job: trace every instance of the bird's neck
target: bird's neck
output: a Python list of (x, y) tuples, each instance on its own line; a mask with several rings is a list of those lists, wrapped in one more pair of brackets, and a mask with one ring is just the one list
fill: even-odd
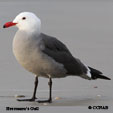
[(27, 34), (29, 39), (30, 37), (31, 36), (36, 35), (37, 36), (41, 34), (41, 30), (39, 29), (20, 29), (18, 30), (26, 34), (26, 36)]
[(41, 25), (32, 25), (34, 26), (31, 25), (29, 26), (19, 27), (19, 31), (21, 31), (27, 33), (29, 35), (34, 35), (32, 34), (40, 35), (41, 31)]

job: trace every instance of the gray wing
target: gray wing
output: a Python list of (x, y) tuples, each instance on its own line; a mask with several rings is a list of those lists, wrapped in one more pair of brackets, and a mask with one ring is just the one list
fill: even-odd
[(57, 62), (63, 64), (65, 69), (67, 70), (67, 74), (74, 75), (80, 75), (86, 73), (87, 71), (86, 67), (83, 65), (79, 59), (74, 58), (70, 52), (64, 44), (55, 38), (50, 36), (44, 35), (46, 34), (41, 34), (42, 39), (45, 46), (45, 49), (43, 51), (44, 53), (48, 55), (48, 56), (52, 58)]

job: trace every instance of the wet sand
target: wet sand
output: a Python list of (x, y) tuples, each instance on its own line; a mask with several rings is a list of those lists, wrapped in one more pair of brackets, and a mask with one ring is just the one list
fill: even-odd
[[(12, 51), (12, 41), (17, 28), (13, 27), (8, 29), (3, 29), (2, 27), (5, 22), (12, 21), (17, 14), (23, 11), (27, 11), (34, 12), (41, 19), (42, 23), (42, 32), (50, 35), (55, 36), (60, 40), (65, 43), (74, 56), (81, 59), (84, 63), (100, 70), (107, 76), (113, 79), (113, 22), (113, 2), (109, 0), (107, 1), (102, 0), (97, 1), (81, 0), (60, 0), (62, 1), (56, 0), (33, 0), (28, 2), (28, 0), (11, 0), (3, 1), (5, 0), (0, 0), (0, 61), (0, 113), (6, 112), (6, 107), (34, 107), (39, 106), (39, 112), (48, 113), (52, 112), (56, 113), (61, 112), (69, 113), (69, 112), (73, 113), (78, 112), (83, 113), (88, 112), (90, 113), (95, 111), (98, 112), (109, 112), (109, 113), (113, 111), (113, 81), (100, 80), (92, 81), (85, 80), (81, 78), (75, 77), (68, 77), (61, 79), (53, 79), (53, 103), (49, 104), (40, 104), (36, 102), (20, 102), (16, 101), (15, 95), (23, 95), (27, 98), (31, 97), (33, 89), (34, 76), (21, 67), (17, 62), (14, 57)], [(41, 99), (48, 98), (48, 86), (47, 84), (48, 80), (44, 78), (39, 78), (39, 87), (37, 92), (37, 96)], [(89, 110), (87, 106), (107, 106), (110, 108), (107, 110)], [(58, 99), (56, 100), (56, 96)]]

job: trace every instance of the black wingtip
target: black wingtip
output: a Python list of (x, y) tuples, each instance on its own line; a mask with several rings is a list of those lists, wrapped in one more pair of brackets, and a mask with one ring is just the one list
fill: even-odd
[(102, 79), (107, 80), (111, 80), (111, 78), (109, 78), (103, 75), (99, 74), (100, 75), (97, 74), (93, 76), (92, 79)]
[(100, 78), (101, 79), (110, 80), (112, 79), (105, 76), (101, 75), (100, 75), (99, 79)]
[(89, 67), (89, 68), (91, 71), (92, 78), (93, 80), (98, 79), (111, 80), (111, 78), (104, 76), (101, 71), (97, 70), (93, 68)]

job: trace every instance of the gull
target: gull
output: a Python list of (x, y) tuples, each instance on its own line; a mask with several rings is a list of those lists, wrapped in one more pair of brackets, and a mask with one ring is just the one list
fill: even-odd
[(56, 38), (45, 34), (41, 32), (41, 21), (34, 13), (30, 12), (23, 12), (18, 15), (15, 18), (12, 22), (8, 22), (4, 24), (3, 28), (7, 28), (13, 26), (19, 27), (18, 28), (18, 30), (15, 35), (13, 41), (13, 52), (18, 62), (27, 70), (35, 75), (35, 81), (34, 90), (32, 98), (28, 99), (16, 99), (19, 101), (36, 101), (36, 92), (38, 84), (38, 77), (42, 77), (49, 78), (49, 83), (48, 81), (49, 89), (49, 98), (46, 100), (38, 100), (39, 103), (43, 102), (47, 102), (51, 103), (52, 101), (52, 78), (62, 78), (68, 76), (78, 76), (88, 80), (94, 80), (99, 78), (100, 79), (110, 80), (111, 79), (105, 76), (104, 76), (102, 72), (89, 66), (88, 66), (80, 61), (79, 59), (74, 57), (64, 43), (63, 43)]

